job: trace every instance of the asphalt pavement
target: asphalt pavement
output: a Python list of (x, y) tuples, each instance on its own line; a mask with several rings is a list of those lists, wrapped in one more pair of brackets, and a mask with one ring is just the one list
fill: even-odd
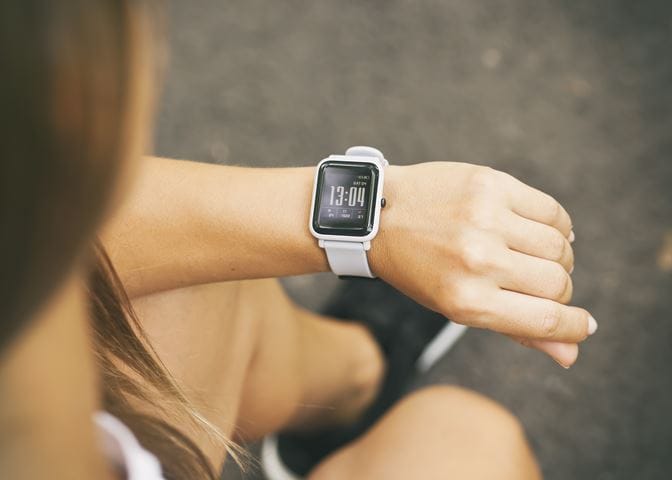
[[(521, 418), (548, 480), (672, 479), (672, 26), (672, 2), (661, 0), (561, 1), (557, 0), (457, 1), (364, 0), (352, 1), (171, 0), (168, 4), (171, 56), (160, 106), (156, 149), (163, 155), (217, 163), (258, 166), (313, 165), (325, 155), (358, 143), (379, 146), (393, 163), (406, 164), (438, 160), (462, 161), (493, 166), (556, 196), (573, 216), (575, 235), (574, 303), (590, 308), (600, 325), (597, 334), (582, 346), (579, 363), (567, 372), (543, 356), (493, 333), (471, 330), (438, 366), (417, 384), (448, 383), (470, 387), (503, 403)], [(324, 275), (285, 280), (289, 291), (303, 303), (317, 309), (337, 282)], [(224, 478), (240, 478), (231, 465)], [(246, 478), (262, 478), (253, 471)]]

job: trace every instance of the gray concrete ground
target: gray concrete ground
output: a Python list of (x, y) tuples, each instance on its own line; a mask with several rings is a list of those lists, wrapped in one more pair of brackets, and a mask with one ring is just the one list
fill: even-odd
[[(472, 330), (422, 383), (452, 383), (468, 386), (499, 400), (521, 417), (548, 479), (672, 479), (672, 237), (672, 3), (663, 0), (563, 1), (557, 0), (455, 1), (345, 1), (169, 1), (172, 57), (161, 107), (157, 146), (161, 154), (204, 161), (259, 166), (308, 165), (351, 144), (372, 144), (384, 150), (391, 161), (404, 164), (433, 160), (454, 160), (491, 165), (555, 195), (573, 215), (576, 234), (575, 302), (591, 309), (601, 326), (597, 335), (584, 344), (578, 365), (567, 372), (537, 353), (522, 348), (495, 334)], [(292, 293), (316, 306), (334, 282), (326, 277), (308, 277), (287, 281)]]

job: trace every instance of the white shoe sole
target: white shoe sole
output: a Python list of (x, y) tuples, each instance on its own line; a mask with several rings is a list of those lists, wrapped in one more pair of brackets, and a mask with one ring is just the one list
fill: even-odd
[(425, 373), (431, 369), (453, 346), (461, 337), (466, 331), (468, 327), (451, 321), (443, 328), (425, 348), (416, 362), (416, 369), (420, 374)]
[(261, 448), (261, 460), (262, 472), (267, 480), (303, 480), (303, 478), (296, 475), (288, 469), (282, 461), (279, 454), (277, 435), (269, 435), (264, 437)]

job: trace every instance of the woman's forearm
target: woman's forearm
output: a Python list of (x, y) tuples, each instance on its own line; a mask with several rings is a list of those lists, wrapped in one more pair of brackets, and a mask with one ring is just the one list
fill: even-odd
[[(367, 255), (373, 273), (420, 303), (460, 323), (498, 331), (545, 352), (567, 367), (577, 359), (577, 344), (596, 331), (597, 323), (586, 310), (568, 305), (572, 296), (573, 238), (571, 218), (556, 200), (502, 172), (463, 163), (440, 162), (388, 167), (385, 174), (386, 207), (381, 216), (380, 229)], [(314, 168), (278, 169), (248, 169), (147, 158), (135, 189), (104, 233), (104, 241), (131, 296), (208, 282), (298, 274), (328, 270), (327, 258), (307, 229)]]
[(324, 271), (328, 268), (325, 256), (308, 230), (308, 221), (314, 168), (259, 169), (232, 167), (146, 157), (131, 193), (104, 230), (102, 239), (131, 297), (192, 285), (220, 281), (283, 276)]

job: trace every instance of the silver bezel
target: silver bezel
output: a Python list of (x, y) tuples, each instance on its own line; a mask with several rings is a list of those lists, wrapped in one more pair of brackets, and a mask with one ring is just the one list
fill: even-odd
[[(316, 167), (314, 179), (311, 205), (309, 219), (309, 230), (314, 237), (320, 240), (328, 240), (364, 243), (367, 250), (369, 249), (369, 243), (378, 234), (380, 222), (381, 200), (383, 197), (383, 191), (385, 171), (383, 161), (376, 157), (347, 155), (332, 155), (320, 161)], [(332, 235), (319, 233), (314, 230), (313, 225), (313, 221), (317, 190), (320, 167), (327, 161), (335, 161), (353, 163), (369, 163), (377, 166), (379, 171), (376, 193), (376, 197), (374, 201), (374, 212), (373, 227), (371, 232), (365, 236)], [(322, 241), (319, 245), (322, 246)]]

